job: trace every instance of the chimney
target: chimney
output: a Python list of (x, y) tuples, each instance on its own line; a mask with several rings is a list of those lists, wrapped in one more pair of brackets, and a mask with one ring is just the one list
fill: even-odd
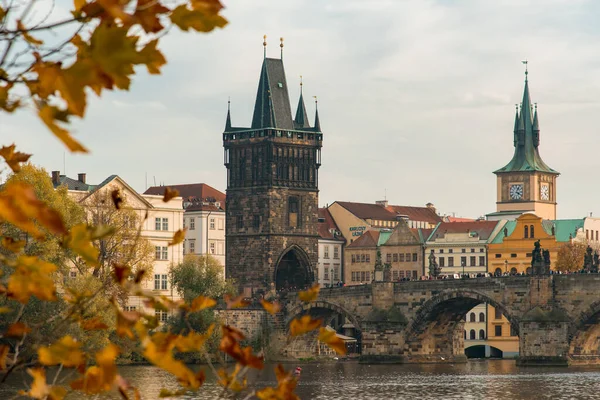
[(78, 181), (85, 184), (86, 182), (86, 173), (79, 173), (78, 176)]
[(429, 202), (429, 203), (426, 204), (426, 206), (427, 208), (432, 210), (435, 214), (436, 213), (436, 209), (434, 205), (434, 204)]
[(60, 182), (60, 171), (52, 171), (52, 181), (53, 185), (57, 186)]
[(378, 205), (384, 207), (388, 207), (388, 201), (386, 200), (379, 200), (381, 201), (376, 201), (376, 205)]

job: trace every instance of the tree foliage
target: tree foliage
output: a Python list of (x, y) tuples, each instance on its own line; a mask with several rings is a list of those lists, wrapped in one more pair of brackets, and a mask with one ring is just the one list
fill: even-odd
[(580, 242), (571, 241), (564, 244), (559, 248), (557, 256), (556, 268), (558, 271), (569, 272), (578, 271), (582, 269), (584, 265), (584, 259), (587, 247), (587, 245)]
[(210, 255), (187, 255), (181, 263), (173, 267), (171, 272), (173, 285), (184, 300), (190, 302), (200, 296), (207, 298), (218, 298), (222, 297), (226, 294), (232, 294), (234, 291), (233, 286), (224, 279), (224, 269), (217, 259)]

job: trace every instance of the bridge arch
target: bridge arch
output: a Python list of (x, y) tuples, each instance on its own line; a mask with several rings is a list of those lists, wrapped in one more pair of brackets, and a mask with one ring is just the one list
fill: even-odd
[(600, 337), (600, 301), (597, 301), (592, 304), (575, 318), (570, 325), (569, 330), (569, 354), (572, 356), (600, 356), (600, 349), (598, 341), (598, 337)]
[(303, 289), (312, 283), (314, 279), (309, 257), (303, 248), (294, 244), (285, 249), (278, 258), (274, 272), (273, 280), (276, 286), (276, 290), (287, 289)]
[(311, 310), (325, 309), (344, 316), (349, 319), (358, 331), (361, 331), (361, 321), (352, 313), (340, 305), (324, 300), (319, 300), (309, 303), (304, 303), (296, 306), (289, 311), (288, 316), (285, 321), (286, 330), (287, 329), (292, 320), (304, 314), (310, 313)]

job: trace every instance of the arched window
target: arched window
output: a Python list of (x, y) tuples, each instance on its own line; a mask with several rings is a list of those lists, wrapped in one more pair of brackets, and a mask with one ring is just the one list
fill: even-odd
[(535, 237), (534, 232), (534, 227), (532, 224), (530, 227), (530, 237), (533, 238)]
[(470, 340), (475, 340), (476, 338), (476, 334), (475, 330), (471, 329), (473, 330), (470, 330)]
[(485, 315), (482, 311), (479, 315), (479, 322), (485, 322)]
[(500, 276), (502, 275), (502, 271), (501, 268), (496, 268), (494, 274), (496, 276)]
[(531, 267), (528, 267), (526, 270), (526, 274), (529, 275), (531, 275)]
[(469, 322), (476, 322), (476, 318), (475, 313), (471, 313), (469, 317)]
[(528, 231), (528, 227), (526, 224), (524, 227), (524, 238), (528, 238), (529, 237), (528, 235), (529, 229)]
[(480, 329), (479, 332), (479, 339), (481, 340), (485, 340), (485, 331), (482, 329)]
[(464, 337), (465, 341), (467, 338), (467, 332), (468, 331), (464, 330)]
[(517, 271), (516, 267), (512, 267), (510, 271), (511, 276), (512, 275), (516, 275), (517, 273)]

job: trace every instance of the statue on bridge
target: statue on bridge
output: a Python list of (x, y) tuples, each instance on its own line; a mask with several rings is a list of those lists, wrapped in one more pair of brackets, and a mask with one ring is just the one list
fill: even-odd
[(429, 256), (429, 272), (432, 277), (436, 278), (440, 275), (441, 271), (441, 267), (439, 267), (434, 254), (434, 250), (432, 249)]
[(586, 253), (584, 257), (584, 265), (583, 269), (587, 272), (598, 272), (599, 262), (599, 258), (597, 250), (594, 254), (592, 254), (593, 250), (588, 244), (586, 251)]
[(532, 256), (531, 267), (533, 275), (547, 275), (550, 271), (550, 267), (551, 263), (549, 250), (541, 248), (540, 240), (537, 240), (534, 244), (534, 249), (532, 252)]

